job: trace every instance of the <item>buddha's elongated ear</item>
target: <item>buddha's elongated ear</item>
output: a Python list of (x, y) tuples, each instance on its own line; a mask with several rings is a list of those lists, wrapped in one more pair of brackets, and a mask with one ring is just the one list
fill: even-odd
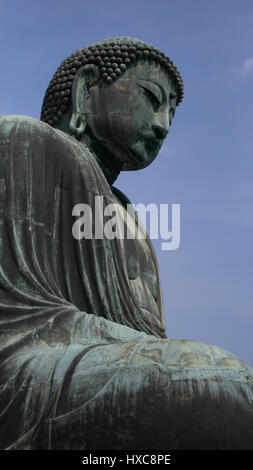
[(98, 67), (92, 64), (88, 64), (80, 68), (75, 75), (72, 85), (72, 114), (69, 126), (72, 133), (79, 135), (83, 133), (85, 129), (86, 125), (86, 120), (85, 115), (87, 112), (87, 101), (89, 98), (89, 91), (90, 87), (94, 85), (98, 82), (99, 74)]

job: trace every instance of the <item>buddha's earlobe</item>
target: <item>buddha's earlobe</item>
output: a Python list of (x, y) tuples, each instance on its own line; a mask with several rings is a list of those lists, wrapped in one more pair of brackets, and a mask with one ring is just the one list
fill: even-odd
[(85, 116), (80, 113), (74, 112), (73, 111), (71, 118), (69, 125), (69, 126), (71, 133), (75, 134), (75, 135), (79, 136), (84, 132), (86, 127), (86, 123)]

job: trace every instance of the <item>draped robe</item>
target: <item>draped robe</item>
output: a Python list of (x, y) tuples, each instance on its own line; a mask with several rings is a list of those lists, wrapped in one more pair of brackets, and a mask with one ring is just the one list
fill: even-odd
[[(103, 206), (117, 202), (125, 210), (119, 193), (111, 188), (97, 162), (87, 147), (66, 134), (32, 118), (20, 116), (2, 116), (0, 126), (0, 448), (5, 449), (99, 449), (226, 448), (248, 448), (252, 447), (253, 415), (252, 370), (244, 363), (223, 349), (191, 341), (166, 339), (163, 308), (158, 269), (155, 254), (148, 236), (145, 241), (101, 238), (76, 240), (72, 233), (73, 218), (72, 211), (75, 204), (86, 203), (94, 210), (96, 196), (103, 196)], [(210, 416), (214, 417), (209, 427)]]

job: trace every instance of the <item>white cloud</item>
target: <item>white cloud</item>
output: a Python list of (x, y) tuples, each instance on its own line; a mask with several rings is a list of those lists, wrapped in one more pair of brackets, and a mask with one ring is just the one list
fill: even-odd
[(245, 60), (241, 66), (236, 69), (239, 74), (242, 75), (247, 75), (253, 72), (253, 55)]

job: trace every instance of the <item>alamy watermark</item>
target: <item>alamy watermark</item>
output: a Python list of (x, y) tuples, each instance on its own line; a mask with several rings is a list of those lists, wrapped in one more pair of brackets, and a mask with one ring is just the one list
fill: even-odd
[[(95, 196), (95, 202), (93, 210), (89, 204), (82, 203), (74, 205), (71, 216), (78, 217), (72, 226), (72, 233), (74, 238), (78, 240), (87, 239), (101, 239), (106, 238), (111, 240), (116, 239), (145, 239), (147, 236), (147, 219), (149, 219), (149, 237), (152, 239), (162, 239), (161, 246), (161, 250), (177, 250), (180, 245), (180, 204), (162, 204), (158, 205), (151, 203), (146, 206), (142, 203), (136, 204), (127, 204), (126, 211), (120, 204), (112, 203), (104, 206), (104, 196)], [(135, 216), (137, 211), (138, 217)], [(169, 218), (171, 222), (169, 225)]]

